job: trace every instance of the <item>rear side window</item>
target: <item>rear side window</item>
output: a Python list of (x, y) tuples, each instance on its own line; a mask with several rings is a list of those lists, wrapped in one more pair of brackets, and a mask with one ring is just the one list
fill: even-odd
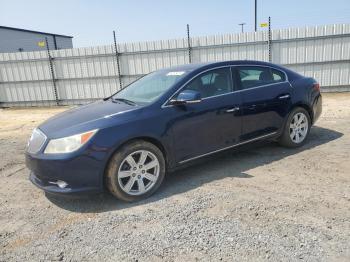
[(261, 86), (285, 81), (285, 74), (282, 72), (278, 70), (272, 68), (266, 67), (250, 66), (246, 66), (248, 67), (238, 67), (239, 81), (240, 79), (241, 87), (242, 89), (246, 89)]
[(231, 72), (229, 67), (225, 68), (216, 69), (206, 72), (192, 80), (183, 90), (191, 90), (198, 91), (203, 99), (208, 97), (220, 95), (232, 92)]

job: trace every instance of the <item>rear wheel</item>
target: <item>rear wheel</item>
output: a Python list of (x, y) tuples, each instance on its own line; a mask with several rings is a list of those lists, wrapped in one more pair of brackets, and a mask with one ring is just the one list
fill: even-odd
[(307, 111), (303, 108), (298, 107), (293, 110), (290, 114), (286, 122), (282, 136), (280, 138), (279, 143), (284, 146), (289, 147), (297, 147), (301, 146), (305, 143), (307, 138), (310, 131), (311, 124), (311, 120), (309, 115)]
[(165, 175), (165, 162), (162, 152), (154, 145), (146, 141), (138, 140), (125, 145), (114, 154), (109, 164), (106, 175), (106, 184), (109, 190), (113, 195), (122, 200), (131, 202), (140, 200), (148, 197), (158, 189), (162, 182)]

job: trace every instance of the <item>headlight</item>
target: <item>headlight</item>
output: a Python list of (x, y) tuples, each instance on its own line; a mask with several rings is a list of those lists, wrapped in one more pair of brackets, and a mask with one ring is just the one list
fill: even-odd
[(69, 153), (77, 150), (82, 146), (89, 141), (98, 130), (96, 129), (97, 130), (93, 130), (72, 136), (55, 139), (50, 140), (48, 144), (45, 149), (44, 153), (48, 154), (52, 154)]
[(45, 134), (37, 128), (35, 128), (32, 133), (27, 145), (27, 151), (32, 154), (34, 154), (38, 153), (46, 141), (46, 139), (47, 139)]

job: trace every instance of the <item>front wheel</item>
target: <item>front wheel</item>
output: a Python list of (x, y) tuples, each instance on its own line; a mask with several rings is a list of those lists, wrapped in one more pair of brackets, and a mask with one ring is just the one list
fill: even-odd
[(114, 154), (110, 161), (106, 174), (106, 185), (111, 193), (119, 199), (130, 202), (137, 201), (148, 197), (158, 189), (162, 182), (165, 175), (165, 161), (162, 152), (154, 145), (148, 142), (140, 140), (141, 141), (135, 141), (125, 145)]
[(279, 143), (284, 146), (293, 148), (301, 146), (305, 143), (311, 128), (311, 120), (309, 115), (307, 111), (303, 108), (298, 107), (293, 110), (290, 114), (286, 122), (282, 136), (280, 138)]

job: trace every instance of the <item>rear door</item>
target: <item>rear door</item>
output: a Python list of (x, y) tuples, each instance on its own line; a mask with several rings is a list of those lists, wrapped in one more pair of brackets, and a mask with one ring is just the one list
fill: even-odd
[(288, 113), (291, 103), (291, 98), (292, 88), (290, 84), (287, 80), (287, 76), (284, 72), (270, 67), (262, 66), (237, 66), (235, 72), (242, 98), (242, 140), (247, 140), (275, 133), (283, 126), (284, 119)]

